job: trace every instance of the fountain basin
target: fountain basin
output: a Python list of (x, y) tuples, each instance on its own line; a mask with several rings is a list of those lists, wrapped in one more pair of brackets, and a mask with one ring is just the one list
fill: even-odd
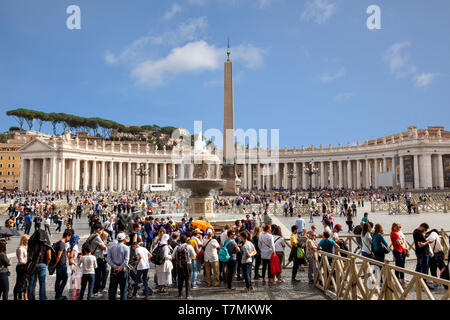
[(201, 217), (208, 218), (212, 218), (214, 215), (214, 203), (213, 199), (209, 194), (211, 190), (216, 189), (222, 188), (226, 185), (226, 180), (218, 179), (188, 179), (186, 180), (179, 180), (175, 181), (176, 185), (180, 188), (185, 189), (189, 189), (193, 192), (188, 200), (188, 211), (190, 216), (194, 218)]

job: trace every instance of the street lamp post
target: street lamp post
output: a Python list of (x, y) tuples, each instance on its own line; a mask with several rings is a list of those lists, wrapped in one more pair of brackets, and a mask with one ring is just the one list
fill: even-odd
[(142, 189), (143, 183), (142, 178), (148, 175), (149, 174), (149, 170), (147, 169), (145, 169), (145, 165), (141, 163), (139, 168), (135, 169), (134, 171), (135, 175), (141, 177), (140, 185), (139, 188), (141, 192), (143, 191)]
[(168, 178), (172, 180), (172, 192), (175, 192), (175, 183), (174, 183), (176, 178), (178, 177), (178, 173), (177, 175), (174, 171), (174, 173), (168, 175)]
[(309, 187), (309, 198), (312, 199), (312, 176), (316, 174), (318, 174), (318, 168), (314, 167), (314, 165), (312, 161), (310, 161), (309, 166), (304, 169), (304, 173), (307, 175), (309, 175), (310, 184)]
[(298, 172), (294, 169), (290, 169), (290, 170), (287, 175), (289, 179), (290, 177), (291, 181), (291, 193), (292, 191), (293, 189), (294, 191), (293, 184), (293, 178), (296, 177), (297, 173)]

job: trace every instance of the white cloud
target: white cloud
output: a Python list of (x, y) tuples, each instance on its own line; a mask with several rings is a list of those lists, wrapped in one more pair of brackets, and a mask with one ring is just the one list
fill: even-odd
[(343, 66), (340, 70), (334, 73), (327, 73), (329, 72), (320, 75), (317, 77), (321, 82), (326, 83), (331, 82), (340, 78), (344, 76), (345, 74), (345, 69)]
[[(162, 85), (175, 76), (187, 72), (195, 72), (208, 71), (220, 69), (225, 58), (225, 48), (217, 48), (213, 45), (209, 44), (203, 40), (188, 43), (182, 47), (175, 48), (165, 57), (154, 60), (148, 60), (138, 64), (131, 70), (132, 77), (136, 79), (138, 83), (154, 86)], [(262, 66), (264, 61), (263, 56), (267, 49), (260, 49), (248, 44), (242, 44), (232, 51), (232, 56), (237, 61), (243, 61), (245, 68), (257, 68)], [(204, 83), (205, 86), (212, 86), (217, 85), (217, 82), (213, 81)]]
[(205, 41), (201, 40), (199, 41), (189, 43), (182, 47), (174, 48), (168, 56), (155, 60), (146, 61), (135, 66), (132, 71), (132, 75), (139, 83), (143, 83), (151, 85), (161, 85), (165, 83), (167, 79), (174, 75), (190, 71), (198, 71), (219, 69), (223, 55), (223, 51), (217, 48), (213, 45), (208, 45)]
[(350, 92), (341, 92), (333, 98), (334, 101), (338, 103), (341, 103), (346, 101), (350, 99), (355, 96), (355, 94)]
[(409, 63), (409, 57), (405, 52), (407, 48), (411, 46), (410, 41), (405, 41), (401, 42), (397, 42), (392, 45), (386, 52), (385, 57), (384, 55), (384, 60), (389, 63), (390, 72), (398, 78), (402, 78), (411, 73), (415, 72), (416, 67)]
[(147, 59), (148, 46), (155, 45), (177, 46), (187, 42), (199, 40), (204, 31), (208, 25), (207, 19), (204, 17), (199, 17), (201, 18), (190, 19), (179, 24), (175, 30), (168, 30), (157, 36), (149, 34), (135, 40), (121, 53), (117, 56), (110, 52), (105, 53), (105, 62), (108, 64), (114, 64), (120, 62), (134, 62)]
[(415, 85), (418, 87), (425, 87), (429, 85), (438, 75), (439, 74), (433, 73), (422, 73), (414, 77), (415, 83)]
[(407, 50), (412, 44), (408, 41), (403, 41), (401, 42), (397, 42), (390, 46), (383, 57), (384, 61), (388, 63), (390, 72), (392, 74), (398, 79), (407, 77), (414, 81), (416, 87), (426, 87), (439, 75), (435, 73), (427, 73), (423, 72), (419, 73), (416, 66), (411, 63), (408, 55)]
[(305, 21), (312, 21), (318, 24), (321, 24), (327, 21), (336, 11), (336, 7), (335, 3), (328, 0), (311, 0), (306, 3), (305, 8), (301, 15), (301, 19)]
[(174, 3), (176, 4), (173, 4), (170, 10), (164, 14), (163, 19), (167, 21), (171, 19), (178, 13), (182, 11), (182, 7), (178, 4)]
[(261, 67), (264, 63), (264, 59), (263, 55), (267, 53), (269, 49), (257, 48), (250, 44), (240, 44), (240, 45), (231, 49), (232, 60), (233, 59), (237, 61), (243, 61), (246, 68), (253, 69)]

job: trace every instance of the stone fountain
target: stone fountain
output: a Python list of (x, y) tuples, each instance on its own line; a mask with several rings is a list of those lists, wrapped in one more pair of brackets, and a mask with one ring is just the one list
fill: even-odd
[(188, 207), (189, 217), (196, 218), (202, 217), (207, 218), (214, 218), (214, 201), (212, 196), (210, 196), (210, 191), (216, 189), (223, 188), (226, 184), (226, 180), (220, 179), (208, 179), (209, 174), (208, 170), (208, 166), (203, 160), (201, 164), (194, 164), (193, 179), (186, 179), (174, 181), (179, 188), (186, 189), (190, 189), (192, 193), (188, 200)]

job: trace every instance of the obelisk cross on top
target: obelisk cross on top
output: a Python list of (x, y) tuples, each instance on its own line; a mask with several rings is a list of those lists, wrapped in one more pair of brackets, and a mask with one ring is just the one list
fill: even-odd
[(231, 53), (230, 48), (229, 41), (228, 39), (227, 54), (227, 59), (224, 64), (224, 71), (225, 69), (224, 78), (224, 125), (223, 140), (223, 156), (224, 164), (228, 164), (231, 165), (235, 163), (234, 134), (234, 116), (233, 93), (232, 64), (230, 60), (230, 55)]

